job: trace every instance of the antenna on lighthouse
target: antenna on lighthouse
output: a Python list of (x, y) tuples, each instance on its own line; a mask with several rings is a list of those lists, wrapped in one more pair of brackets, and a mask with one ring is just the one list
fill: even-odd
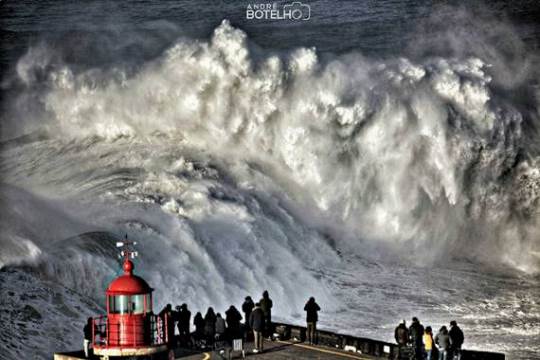
[(134, 251), (134, 247), (138, 242), (128, 240), (127, 234), (125, 234), (124, 241), (116, 242), (116, 248), (122, 248), (119, 255), (119, 258), (124, 258), (124, 262), (123, 267), (125, 273), (131, 274), (133, 268), (133, 264), (129, 259), (135, 259), (138, 255), (138, 251)]

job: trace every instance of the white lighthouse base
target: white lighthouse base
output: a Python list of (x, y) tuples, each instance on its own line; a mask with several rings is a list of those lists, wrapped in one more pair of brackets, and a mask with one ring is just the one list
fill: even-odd
[(167, 351), (167, 345), (160, 345), (158, 346), (154, 346), (134, 348), (125, 347), (119, 348), (94, 348), (94, 355), (99, 356), (103, 358), (112, 357), (140, 356), (147, 356)]

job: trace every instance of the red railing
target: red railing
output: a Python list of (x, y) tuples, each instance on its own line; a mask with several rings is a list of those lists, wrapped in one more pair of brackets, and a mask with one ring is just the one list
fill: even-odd
[(155, 346), (169, 343), (168, 335), (169, 317), (166, 313), (161, 315), (147, 314), (146, 316), (136, 319), (132, 319), (128, 322), (115, 319), (111, 319), (106, 316), (101, 316), (93, 318), (92, 334), (93, 344), (96, 347), (134, 347)]

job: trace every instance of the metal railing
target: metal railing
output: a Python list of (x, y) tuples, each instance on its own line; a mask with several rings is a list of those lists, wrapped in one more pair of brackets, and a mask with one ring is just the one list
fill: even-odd
[[(398, 344), (366, 338), (317, 329), (316, 332), (316, 343), (320, 345), (341, 349), (349, 348), (353, 351), (382, 358), (393, 359), (397, 359), (401, 353)], [(293, 325), (284, 323), (272, 323), (274, 328), (274, 332), (278, 334), (282, 340), (287, 340), (294, 339), (300, 341), (306, 341), (306, 326)], [(467, 350), (462, 350), (461, 360), (505, 360), (505, 355), (501, 353)]]

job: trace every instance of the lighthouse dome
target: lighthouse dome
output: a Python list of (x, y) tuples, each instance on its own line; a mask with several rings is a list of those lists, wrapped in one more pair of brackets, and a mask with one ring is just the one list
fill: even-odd
[(118, 277), (111, 282), (107, 290), (107, 295), (124, 295), (145, 294), (149, 293), (153, 290), (148, 284), (145, 280), (138, 276), (132, 274), (133, 264), (128, 260), (123, 264), (124, 274)]
[(107, 290), (107, 295), (126, 295), (143, 294), (150, 293), (152, 290), (146, 281), (140, 277), (135, 275), (122, 275), (117, 278), (111, 282)]

